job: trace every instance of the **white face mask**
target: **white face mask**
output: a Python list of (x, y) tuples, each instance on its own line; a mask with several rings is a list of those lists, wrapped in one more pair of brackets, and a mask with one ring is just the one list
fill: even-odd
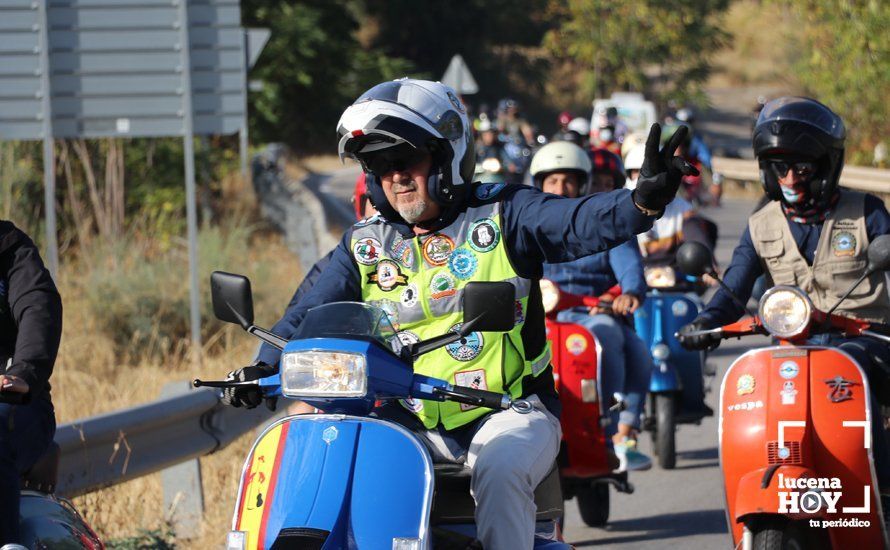
[(638, 178), (632, 179), (628, 177), (626, 180), (625, 184), (625, 188), (632, 190), (635, 190), (637, 183)]

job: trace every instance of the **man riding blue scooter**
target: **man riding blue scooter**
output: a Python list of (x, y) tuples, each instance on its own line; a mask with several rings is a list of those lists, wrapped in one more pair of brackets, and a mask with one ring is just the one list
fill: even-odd
[[(472, 281), (510, 281), (516, 289), (516, 325), (500, 338), (471, 338), (419, 358), (414, 364), (415, 372), (478, 388), (506, 392), (529, 400), (536, 407), (526, 415), (512, 410), (496, 411), (426, 400), (412, 407), (411, 428), (435, 438), (444, 436), (462, 446), (458, 451), (472, 470), (471, 491), (475, 499), (479, 540), (488, 548), (531, 548), (534, 528), (534, 488), (551, 469), (559, 446), (558, 404), (544, 331), (544, 315), (537, 283), (543, 263), (572, 260), (614, 246), (645, 230), (675, 193), (687, 164), (673, 160), (673, 143), (658, 152), (659, 126), (653, 127), (647, 166), (637, 190), (571, 200), (544, 194), (528, 186), (471, 185), (475, 158), (470, 130), (463, 106), (454, 91), (440, 83), (403, 79), (374, 86), (345, 111), (338, 126), (341, 156), (359, 160), (368, 176), (371, 198), (381, 215), (359, 223), (348, 230), (319, 280), (302, 300), (277, 326), (284, 338), (292, 338), (309, 309), (332, 301), (364, 301), (385, 308), (404, 339), (424, 338), (448, 332), (462, 319), (460, 293)], [(238, 380), (258, 379), (276, 372), (280, 352), (264, 346), (259, 363), (232, 374)], [(232, 404), (256, 406), (261, 396), (257, 392), (235, 391), (228, 396)], [(396, 404), (377, 412), (386, 417)]]

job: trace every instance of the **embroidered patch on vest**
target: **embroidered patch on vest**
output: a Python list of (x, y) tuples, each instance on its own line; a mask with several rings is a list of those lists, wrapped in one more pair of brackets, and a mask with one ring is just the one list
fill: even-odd
[(486, 200), (495, 196), (507, 185), (504, 183), (486, 183), (478, 186), (475, 191), (475, 197), (481, 200)]
[(391, 245), (391, 252), (394, 258), (407, 269), (414, 270), (415, 266), (414, 252), (410, 241), (405, 240), (400, 236), (396, 238)]
[(523, 308), (521, 301), (514, 301), (514, 326), (523, 323), (525, 319), (524, 317)]
[(399, 318), (398, 305), (394, 301), (386, 299), (382, 299), (378, 300), (373, 300), (368, 302), (371, 306), (377, 307), (384, 311), (387, 315), (391, 324), (395, 330), (399, 330)]
[(837, 231), (832, 236), (831, 245), (835, 256), (854, 256), (857, 242), (855, 237), (852, 232), (846, 231)]
[(447, 297), (452, 296), (456, 294), (455, 285), (456, 287), (456, 282), (453, 276), (446, 272), (440, 272), (433, 276), (429, 287), (431, 294), (431, 298), (436, 300)]
[(388, 259), (383, 259), (378, 262), (375, 273), (368, 273), (368, 283), (375, 283), (383, 291), (388, 292), (398, 286), (403, 286), (407, 285), (408, 278), (401, 273), (399, 265), (395, 261)]
[(433, 266), (442, 266), (446, 264), (455, 247), (453, 240), (447, 236), (442, 234), (434, 234), (427, 239), (423, 244), (422, 249), (423, 256), (427, 263)]
[(474, 254), (468, 249), (462, 248), (454, 251), (451, 255), (448, 265), (450, 272), (460, 279), (465, 280), (471, 278), (476, 271), (478, 266), (478, 261)]
[[(463, 386), (481, 390), (488, 390), (485, 369), (476, 369), (474, 370), (457, 372), (454, 376), (455, 381), (455, 385)], [(475, 406), (465, 404), (461, 404), (460, 407), (462, 411), (470, 410), (476, 408)]]
[(403, 307), (410, 308), (417, 304), (419, 295), (418, 288), (414, 283), (410, 283), (402, 291), (400, 297), (400, 301)]
[(369, 237), (358, 240), (353, 246), (353, 254), (357, 262), (363, 265), (373, 265), (380, 260), (380, 253), (382, 246), (378, 240), (374, 238)]
[[(481, 352), (484, 346), (483, 338), (481, 332), (473, 332), (463, 338), (444, 347), (448, 354), (456, 360), (465, 362), (475, 359)], [(458, 322), (448, 330), (451, 332), (455, 332), (459, 330), (462, 324)]]
[(478, 220), (471, 225), (469, 233), (469, 244), (475, 250), (482, 253), (488, 252), (494, 249), (500, 241), (500, 232), (493, 220), (486, 218)]

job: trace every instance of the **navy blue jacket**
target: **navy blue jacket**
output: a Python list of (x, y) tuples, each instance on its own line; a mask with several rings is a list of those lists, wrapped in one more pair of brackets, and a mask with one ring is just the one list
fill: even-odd
[[(521, 185), (485, 184), (475, 187), (474, 195), (467, 199), (472, 206), (502, 200), (502, 228), (508, 255), (517, 274), (528, 279), (541, 279), (544, 264), (570, 261), (617, 246), (651, 227), (654, 218), (643, 214), (633, 204), (630, 191), (625, 189), (574, 199), (544, 193), (535, 188)], [(361, 301), (361, 282), (351, 246), (352, 228), (349, 228), (333, 252), (323, 274), (297, 304), (288, 308), (284, 316), (274, 327), (274, 332), (284, 338), (292, 338), (307, 311), (314, 307), (335, 301)], [(543, 309), (539, 299), (532, 295), (522, 335), (527, 355), (531, 357), (538, 356), (546, 343)], [(259, 360), (271, 365), (279, 363), (280, 351), (268, 345), (263, 345), (258, 356)], [(411, 226), (400, 223), (390, 224), (407, 239), (417, 238)], [(540, 291), (533, 285), (533, 294)], [(451, 222), (445, 219), (443, 226)]]
[[(734, 251), (732, 259), (723, 277), (724, 282), (744, 304), (749, 300), (755, 281), (764, 271), (750, 235), (750, 231), (747, 226), (740, 243)], [(716, 293), (699, 317), (710, 322), (715, 326), (728, 324), (737, 320), (746, 313), (732, 301), (727, 292), (721, 288)], [(822, 223), (808, 224), (799, 223), (786, 218), (792, 235), (801, 254), (808, 264), (812, 265), (823, 225)], [(868, 237), (870, 241), (878, 236), (890, 233), (890, 215), (881, 199), (869, 194), (865, 200), (864, 211)]]
[(623, 293), (632, 294), (644, 299), (647, 288), (643, 272), (642, 259), (636, 239), (631, 240), (609, 250), (578, 259), (570, 262), (544, 265), (544, 277), (553, 281), (564, 291), (574, 294), (592, 296), (599, 296), (615, 285), (620, 283)]

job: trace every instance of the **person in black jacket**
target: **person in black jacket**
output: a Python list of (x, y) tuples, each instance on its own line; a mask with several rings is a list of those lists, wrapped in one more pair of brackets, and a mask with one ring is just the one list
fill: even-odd
[(36, 246), (28, 236), (8, 221), (0, 221), (0, 478), (0, 545), (19, 542), (19, 507), (20, 475), (29, 469), (48, 448), (55, 434), (55, 420), (49, 382), (58, 350), (62, 329), (62, 309), (61, 298), (49, 272), (44, 266)]

